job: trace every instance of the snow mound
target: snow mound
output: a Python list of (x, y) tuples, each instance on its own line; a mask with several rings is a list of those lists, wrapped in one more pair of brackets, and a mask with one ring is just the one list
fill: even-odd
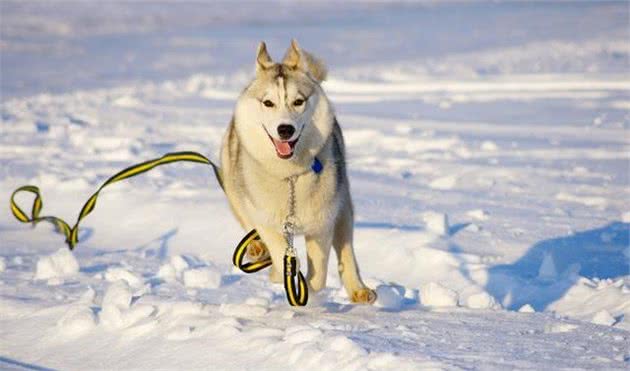
[(183, 272), (183, 282), (186, 287), (193, 288), (204, 288), (215, 289), (221, 287), (221, 278), (222, 276), (218, 269), (211, 267), (203, 267), (201, 268), (191, 269)]
[(435, 282), (431, 282), (420, 286), (420, 300), (422, 305), (430, 307), (455, 307), (458, 303), (458, 293)]
[(495, 301), (494, 297), (484, 291), (476, 294), (471, 295), (467, 298), (466, 303), (466, 307), (473, 309), (500, 309), (501, 305)]
[(467, 212), (466, 214), (470, 217), (476, 220), (480, 220), (481, 221), (489, 219), (489, 215), (488, 211), (481, 209), (475, 209)]
[(153, 315), (157, 309), (151, 305), (136, 304), (132, 307), (132, 294), (131, 289), (125, 280), (121, 280), (111, 284), (107, 289), (103, 298), (101, 309), (99, 316), (100, 321), (104, 327), (111, 330), (127, 328)]
[(285, 331), (285, 341), (291, 344), (297, 344), (309, 342), (316, 340), (321, 337), (322, 331), (316, 328), (306, 325), (300, 325), (298, 326), (294, 326), (288, 327)]
[(213, 265), (209, 265), (193, 257), (185, 258), (179, 254), (171, 257), (167, 263), (161, 265), (156, 276), (166, 282), (173, 282), (180, 281), (186, 287), (190, 289), (204, 288), (215, 289), (220, 287), (222, 278), (221, 272)]
[(404, 289), (400, 291), (400, 287), (393, 286), (389, 285), (379, 285), (376, 289), (377, 299), (374, 305), (378, 307), (390, 310), (398, 310), (402, 307), (403, 303), (404, 295)]
[(612, 326), (616, 321), (614, 317), (606, 310), (601, 310), (594, 315), (591, 322), (595, 324), (598, 324), (608, 326)]
[(446, 214), (430, 211), (423, 213), (423, 219), (428, 230), (438, 235), (443, 236), (448, 235), (449, 227), (448, 218)]
[(529, 304), (525, 304), (519, 308), (518, 312), (523, 313), (535, 313), (535, 309)]
[(355, 342), (347, 337), (340, 335), (339, 336), (335, 336), (328, 339), (329, 349), (338, 352), (342, 352), (349, 356), (354, 357), (362, 357), (367, 355), (367, 351)]
[(89, 304), (87, 305), (95, 304), (96, 295), (96, 291), (91, 287), (88, 287), (86, 291), (82, 294), (79, 300), (80, 303)]
[[(606, 324), (621, 328), (628, 330), (630, 329), (630, 296), (630, 289), (624, 279), (620, 279), (590, 280), (586, 278), (580, 278), (577, 283), (570, 287), (564, 296), (550, 305), (547, 310), (556, 311), (575, 318), (592, 322), (597, 319), (599, 324)], [(613, 319), (612, 323), (605, 313), (608, 313)], [(580, 303), (589, 303), (589, 305), (580, 305)], [(619, 318), (619, 320), (614, 320), (614, 318)]]
[(104, 308), (109, 307), (115, 307), (119, 309), (127, 309), (130, 307), (132, 298), (132, 293), (128, 284), (126, 281), (121, 280), (113, 283), (109, 286), (105, 292), (102, 302), (101, 306)]
[(42, 257), (38, 260), (36, 267), (35, 279), (44, 280), (48, 279), (61, 278), (72, 276), (79, 272), (79, 265), (76, 259), (70, 250), (66, 248), (61, 248), (54, 253), (50, 255)]
[(172, 282), (178, 279), (181, 279), (183, 271), (184, 271), (190, 267), (188, 263), (181, 255), (171, 256), (168, 263), (161, 265), (158, 271), (157, 276), (167, 282)]
[(252, 305), (244, 303), (242, 304), (221, 304), (219, 309), (222, 314), (227, 316), (248, 318), (251, 317), (260, 317), (266, 315), (268, 311), (268, 308), (258, 305)]
[(119, 267), (109, 267), (105, 274), (105, 279), (110, 282), (115, 282), (121, 280), (125, 281), (130, 287), (137, 288), (141, 287), (143, 285), (143, 281), (137, 274), (133, 273), (126, 269)]
[(97, 324), (97, 318), (91, 309), (91, 308), (85, 305), (74, 305), (68, 309), (68, 311), (61, 317), (57, 323), (58, 326), (61, 327), (64, 333), (72, 335), (85, 333), (93, 329)]

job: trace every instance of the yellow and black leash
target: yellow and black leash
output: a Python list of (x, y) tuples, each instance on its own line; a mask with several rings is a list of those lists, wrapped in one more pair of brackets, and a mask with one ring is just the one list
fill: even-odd
[[(53, 224), (58, 232), (63, 234), (67, 237), (65, 241), (69, 243), (69, 238), (72, 230), (68, 224), (63, 220), (57, 217), (51, 216), (44, 216), (40, 217), (39, 215), (43, 206), (42, 199), (38, 187), (31, 185), (26, 185), (21, 187), (20, 187), (13, 192), (11, 196), (10, 203), (11, 210), (16, 219), (24, 223), (31, 223), (35, 224), (41, 221), (47, 221)], [(35, 198), (31, 210), (31, 217), (27, 216), (25, 212), (18, 206), (14, 199), (15, 195), (21, 192), (29, 192), (35, 194)], [(70, 250), (74, 247), (69, 244)]]
[(233, 264), (241, 270), (246, 273), (254, 273), (265, 268), (269, 267), (272, 263), (270, 256), (260, 261), (243, 263), (244, 257), (246, 253), (247, 249), (252, 242), (256, 240), (260, 240), (260, 237), (257, 231), (254, 229), (245, 235), (245, 236), (239, 243), (236, 248), (234, 252), (232, 260)]
[[(158, 166), (181, 161), (201, 163), (212, 166), (216, 177), (223, 188), (218, 167), (211, 161), (199, 153), (186, 151), (188, 152), (179, 152), (169, 153), (157, 159), (147, 161), (128, 167), (112, 176), (104, 183), (97, 190), (87, 201), (82, 208), (76, 222), (72, 228), (63, 220), (57, 217), (51, 216), (39, 217), (43, 203), (38, 187), (31, 185), (22, 186), (13, 192), (10, 201), (11, 210), (14, 216), (20, 221), (24, 223), (37, 223), (41, 221), (48, 221), (54, 224), (58, 231), (64, 234), (69, 248), (72, 251), (78, 242), (78, 235), (79, 225), (82, 220), (94, 210), (99, 194), (106, 186), (120, 181), (146, 172)], [(36, 195), (32, 206), (30, 219), (24, 212), (15, 201), (15, 195), (23, 191), (27, 191)]]
[[(297, 268), (298, 265), (297, 258), (286, 253), (283, 260), (284, 270), (284, 287), (287, 299), (290, 305), (295, 306), (305, 306), (308, 301), (308, 289), (306, 280), (301, 272)], [(243, 262), (248, 247), (253, 241), (260, 240), (260, 236), (254, 228), (240, 241), (235, 250), (232, 258), (233, 264), (245, 273), (254, 273), (271, 266), (273, 260), (269, 257), (262, 260), (253, 262)], [(295, 281), (297, 277), (297, 285)]]
[[(292, 306), (305, 306), (308, 301), (308, 288), (306, 280), (302, 273), (297, 268), (297, 257), (285, 254), (284, 259), (284, 286), (287, 299)], [(297, 289), (295, 280), (297, 276)]]
[[(17, 220), (24, 223), (31, 223), (36, 224), (42, 221), (52, 222), (58, 232), (65, 236), (68, 247), (72, 250), (79, 241), (78, 237), (79, 225), (82, 220), (94, 210), (100, 192), (107, 186), (120, 181), (146, 172), (158, 166), (176, 162), (189, 162), (200, 163), (212, 166), (216, 178), (223, 189), (223, 184), (218, 166), (204, 156), (196, 152), (185, 151), (169, 153), (159, 158), (143, 162), (126, 168), (107, 179), (87, 201), (82, 208), (73, 228), (63, 219), (53, 216), (40, 216), (43, 205), (43, 201), (38, 187), (33, 185), (27, 185), (20, 187), (13, 192), (10, 199), (10, 209)], [(306, 282), (301, 272), (297, 271), (297, 260), (293, 257), (285, 256), (285, 289), (289, 303), (294, 306), (301, 306), (306, 305), (308, 294)], [(254, 273), (271, 265), (271, 259), (266, 259), (262, 261), (243, 263), (245, 251), (251, 242), (260, 238), (256, 230), (252, 230), (238, 244), (233, 256), (233, 264), (246, 273)], [(22, 192), (28, 192), (35, 195), (31, 209), (30, 217), (19, 207), (15, 200), (15, 196)], [(296, 275), (296, 270), (299, 275), (297, 289), (293, 279)]]

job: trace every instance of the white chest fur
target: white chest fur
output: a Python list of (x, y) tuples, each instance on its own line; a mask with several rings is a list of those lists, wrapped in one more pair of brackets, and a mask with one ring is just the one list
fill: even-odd
[[(328, 163), (319, 174), (309, 171), (297, 177), (295, 184), (295, 211), (298, 223), (298, 232), (306, 234), (315, 234), (328, 228), (334, 221), (339, 211), (341, 197), (337, 193), (337, 171), (334, 163)], [(245, 200), (244, 204), (254, 224), (268, 226), (280, 231), (288, 213), (289, 191), (289, 185), (286, 179), (271, 177), (256, 164), (244, 164), (245, 178)]]

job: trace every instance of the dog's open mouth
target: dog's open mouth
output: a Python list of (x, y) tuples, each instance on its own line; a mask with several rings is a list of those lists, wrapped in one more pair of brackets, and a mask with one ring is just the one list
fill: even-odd
[(297, 139), (290, 141), (286, 141), (278, 140), (274, 138), (269, 135), (270, 139), (274, 145), (277, 155), (282, 159), (288, 159), (292, 157), (295, 147), (299, 139), (299, 136)]

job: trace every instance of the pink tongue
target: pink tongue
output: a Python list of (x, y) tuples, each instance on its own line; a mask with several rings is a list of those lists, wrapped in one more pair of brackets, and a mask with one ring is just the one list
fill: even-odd
[(289, 143), (290, 142), (286, 142), (276, 141), (274, 139), (274, 143), (276, 147), (277, 151), (280, 155), (285, 156), (289, 155), (292, 153), (292, 149)]

